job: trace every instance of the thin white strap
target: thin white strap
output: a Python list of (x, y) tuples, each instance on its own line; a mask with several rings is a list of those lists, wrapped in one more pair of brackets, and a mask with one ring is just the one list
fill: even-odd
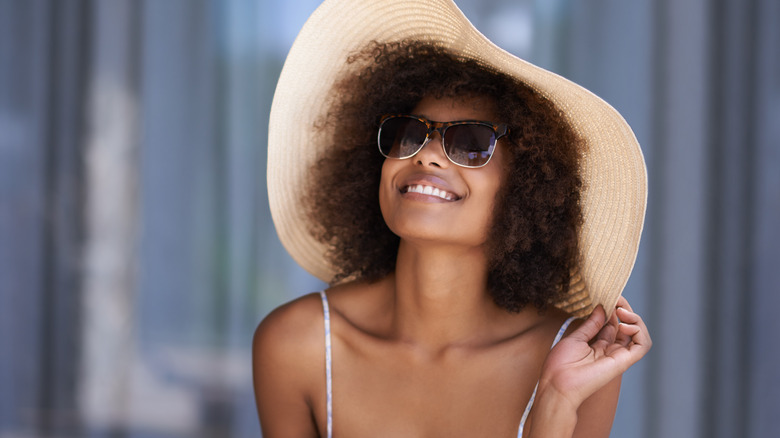
[[(522, 438), (524, 426), (534, 402), (538, 387), (538, 380), (528, 403), (521, 418), (517, 437)], [(562, 339), (563, 335), (573, 320), (577, 318), (574, 317), (570, 317), (563, 323), (555, 337), (553, 342), (550, 348), (551, 349)]]
[(326, 405), (327, 427), (327, 438), (332, 438), (332, 366), (331, 343), (330, 318), (329, 306), (327, 297), (324, 291), (320, 291), (320, 295), (322, 300), (324, 317), (325, 344), (326, 372)]

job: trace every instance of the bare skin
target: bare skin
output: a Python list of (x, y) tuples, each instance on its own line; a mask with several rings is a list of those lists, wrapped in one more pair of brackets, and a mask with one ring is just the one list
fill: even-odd
[[(514, 315), (496, 306), (485, 287), (487, 272), (484, 245), (495, 195), (506, 171), (500, 146), (490, 163), (481, 169), (466, 169), (448, 162), (437, 136), (411, 160), (385, 160), (379, 197), (385, 221), (401, 239), (395, 273), (375, 283), (349, 283), (328, 289), (332, 331), (334, 437), (476, 437), (516, 437), (521, 415), (538, 380), (539, 388), (535, 405), (524, 431), (524, 437), (608, 437), (619, 395), (620, 375), (651, 346), (646, 327), (623, 299), (608, 322), (600, 308), (585, 323), (572, 325), (567, 336), (550, 352), (550, 345), (566, 315), (552, 308), (543, 314), (530, 307)], [(275, 310), (257, 328), (253, 348), (255, 393), (264, 437), (326, 437), (323, 307), (318, 295), (308, 295)], [(469, 120), (494, 120), (488, 103), (477, 98), (464, 101), (423, 99), (414, 113), (436, 121)], [(430, 184), (457, 195), (451, 202), (428, 195), (403, 192), (406, 185)]]

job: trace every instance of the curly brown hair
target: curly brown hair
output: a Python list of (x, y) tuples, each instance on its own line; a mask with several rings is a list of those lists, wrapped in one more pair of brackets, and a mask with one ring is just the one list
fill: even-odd
[(562, 113), (538, 92), (505, 74), (489, 69), (473, 60), (456, 56), (430, 44), (413, 41), (390, 43), (373, 43), (347, 60), (349, 71), (333, 88), (330, 110), (317, 125), (325, 133), (332, 133), (326, 150), (312, 170), (310, 184), (304, 200), (315, 236), (330, 248), (326, 256), (337, 270), (333, 284), (349, 279), (375, 281), (391, 273), (395, 268), (399, 239), (385, 224), (379, 207), (378, 194), (383, 158), (376, 148), (376, 135), (380, 115), (391, 113), (409, 113), (424, 97), (449, 98), (487, 97), (493, 101), (499, 118), (496, 122), (509, 124), (508, 149), (509, 176), (497, 196), (486, 249), (489, 262), (488, 289), (497, 305), (514, 313), (530, 304), (541, 310), (561, 298), (567, 289), (578, 260), (578, 235), (581, 222), (579, 160), (584, 145), (566, 121)]

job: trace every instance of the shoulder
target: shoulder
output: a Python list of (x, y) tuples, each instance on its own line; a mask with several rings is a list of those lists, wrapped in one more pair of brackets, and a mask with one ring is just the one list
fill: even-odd
[(253, 341), (253, 356), (258, 360), (273, 362), (293, 359), (299, 362), (305, 357), (317, 354), (323, 348), (324, 342), (323, 311), (322, 302), (318, 293), (313, 293), (301, 297), (277, 308), (264, 318), (255, 331)]
[(323, 377), (325, 350), (322, 303), (318, 294), (309, 294), (279, 307), (270, 313), (258, 326), (253, 337), (252, 357), (253, 381), (257, 406), (263, 433), (269, 436), (317, 436), (318, 430), (312, 400), (324, 399), (325, 383)]

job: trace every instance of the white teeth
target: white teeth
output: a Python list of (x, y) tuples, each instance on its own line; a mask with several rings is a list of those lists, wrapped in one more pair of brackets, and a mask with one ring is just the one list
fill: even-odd
[(406, 192), (410, 192), (423, 194), (438, 197), (447, 200), (453, 200), (456, 198), (455, 195), (440, 189), (431, 186), (415, 184), (408, 186)]

